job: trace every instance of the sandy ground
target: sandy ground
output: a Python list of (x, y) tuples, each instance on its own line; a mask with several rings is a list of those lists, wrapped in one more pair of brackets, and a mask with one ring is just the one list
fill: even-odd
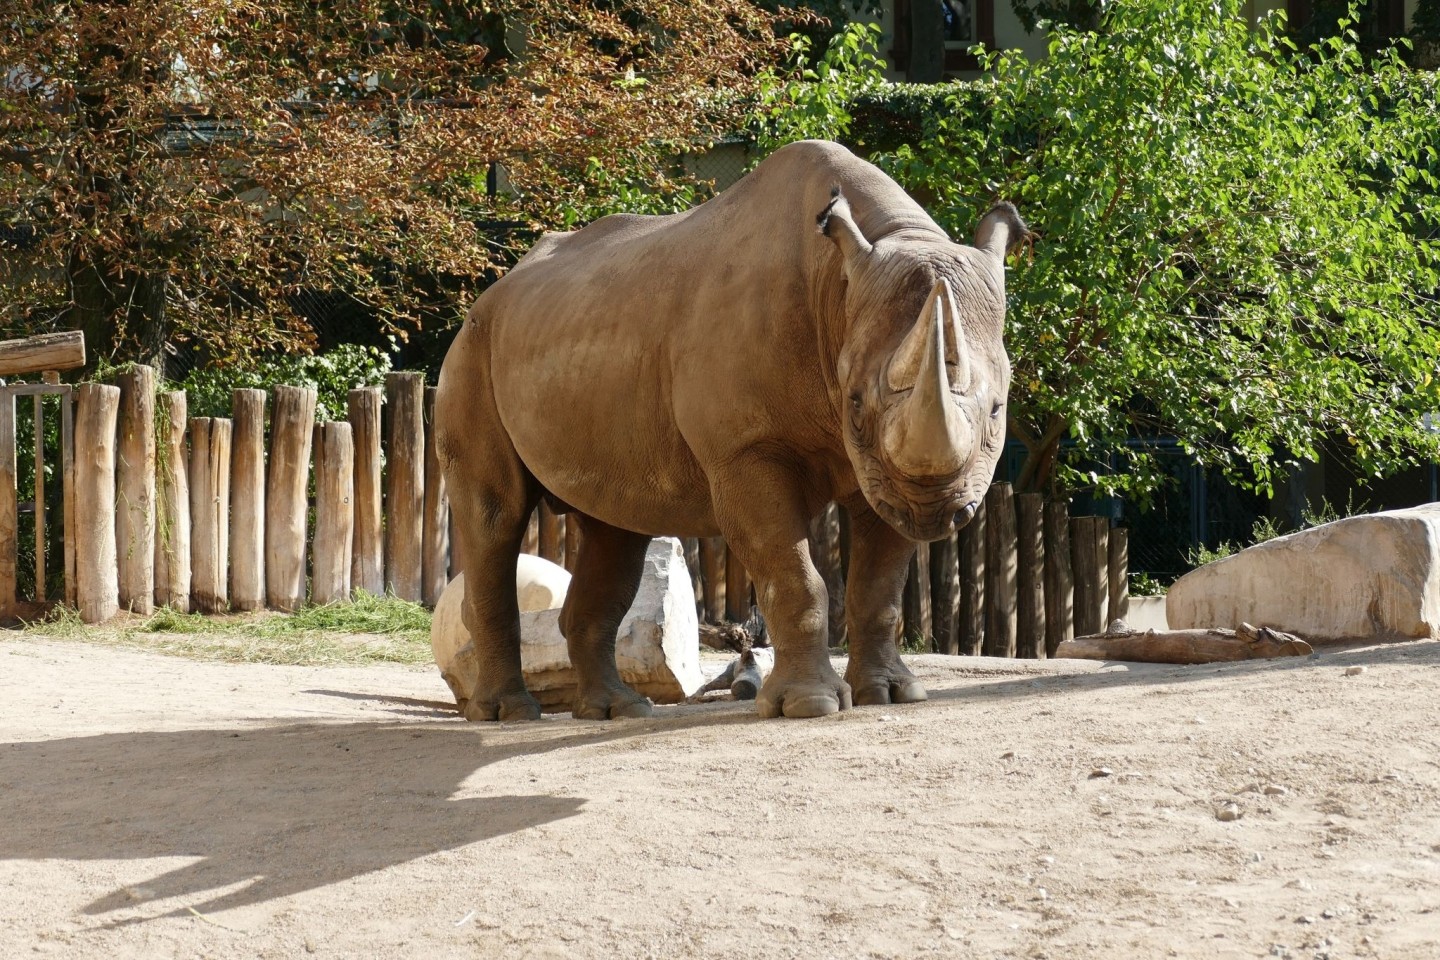
[[(1440, 642), (1331, 653), (1305, 660), (1190, 668), (1071, 665), (1071, 673), (1019, 672), (1013, 662), (919, 657), (913, 663), (933, 691), (927, 704), (856, 710), (823, 720), (758, 722), (749, 703), (660, 708), (654, 720), (597, 724), (557, 718), (529, 725), (468, 725), (454, 718), (434, 670), (402, 668), (296, 668), (203, 663), (83, 644), (13, 638), (0, 645), (0, 957), (888, 957), (1067, 958), (1440, 958)], [(1238, 804), (1239, 820), (1216, 818), (1226, 801)]]

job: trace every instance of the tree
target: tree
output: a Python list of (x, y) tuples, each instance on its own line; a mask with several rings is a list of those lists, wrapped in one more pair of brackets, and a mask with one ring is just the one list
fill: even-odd
[[(399, 330), (427, 310), (453, 311), (507, 256), (483, 221), (518, 220), (538, 226), (562, 224), (575, 206), (620, 183), (642, 183), (650, 203), (661, 204), (678, 189), (669, 174), (672, 154), (728, 126), (736, 98), (779, 47), (769, 14), (742, 0), (620, 0), (574, 3), (557, 0), (325, 0), (94, 0), (84, 3), (11, 0), (0, 36), (0, 220), (8, 269), (0, 269), (0, 311), (11, 332), (80, 327), (99, 357), (156, 357), (164, 341), (194, 341), (219, 358), (271, 346), (302, 346), (311, 336), (293, 301), (298, 289), (345, 290)], [(486, 190), (490, 162), (503, 162), (511, 191)]]
[[(1393, 52), (1366, 61), (1350, 38), (1332, 38), (1299, 55), (1276, 19), (1252, 29), (1233, 0), (1211, 3), (1135, 0), (1108, 6), (1102, 31), (1056, 30), (1046, 59), (1032, 63), (1013, 53), (991, 56), (989, 78), (958, 85), (915, 142), (874, 158), (917, 196), (955, 237), (964, 237), (994, 198), (1013, 200), (1039, 235), (1031, 256), (1011, 268), (1007, 342), (1014, 364), (1008, 426), (1028, 452), (1017, 483), (1025, 490), (1098, 488), (1143, 497), (1165, 478), (1146, 448), (1157, 436), (1175, 437), (1194, 458), (1251, 487), (1267, 488), (1291, 465), (1335, 443), (1370, 475), (1440, 455), (1437, 436), (1421, 427), (1423, 414), (1440, 409), (1440, 243), (1440, 125), (1433, 75), (1411, 73)], [(830, 102), (811, 85), (797, 84), (786, 95), (811, 108), (792, 115), (816, 130), (815, 109)], [(779, 141), (792, 113), (771, 105)], [(850, 77), (830, 84), (867, 90), (863, 80)], [(846, 114), (840, 111), (830, 133), (843, 136)]]

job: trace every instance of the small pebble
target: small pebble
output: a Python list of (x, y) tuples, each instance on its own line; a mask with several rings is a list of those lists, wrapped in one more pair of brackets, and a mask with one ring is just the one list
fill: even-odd
[(1006, 751), (1001, 755), (1000, 759), (1013, 759), (1016, 755), (1014, 751)]
[(1289, 792), (1288, 788), (1282, 785), (1268, 784), (1263, 789), (1263, 793), (1267, 796), (1285, 796)]
[(1055, 857), (1048, 855), (1044, 855), (1039, 858), (1039, 862), (1049, 865), (1053, 865), (1055, 862)]
[(1048, 892), (1045, 887), (1037, 888), (1037, 898), (1041, 901), (1046, 901), (1049, 897)]
[(1243, 815), (1238, 805), (1232, 802), (1227, 802), (1220, 807), (1216, 813), (1216, 818), (1223, 822), (1231, 822), (1240, 819)]
[(878, 722), (890, 722), (895, 721), (896, 717), (892, 715), (882, 715), (878, 717)]
[(1092, 770), (1089, 776), (1090, 779), (1111, 777), (1113, 771), (1109, 767), (1100, 767)]
[(1362, 675), (1367, 672), (1367, 667), (1362, 665), (1353, 666), (1347, 667), (1344, 673), (1345, 676), (1357, 676)]
[(1314, 917), (1306, 915), (1302, 915), (1296, 919), (1296, 923), (1307, 925), (1314, 924), (1316, 921)]

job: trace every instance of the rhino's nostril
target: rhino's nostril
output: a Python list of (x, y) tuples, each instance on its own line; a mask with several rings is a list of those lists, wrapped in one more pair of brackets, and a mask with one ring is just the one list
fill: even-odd
[(954, 524), (957, 529), (968, 524), (974, 517), (978, 510), (978, 501), (972, 501), (955, 514), (954, 520)]

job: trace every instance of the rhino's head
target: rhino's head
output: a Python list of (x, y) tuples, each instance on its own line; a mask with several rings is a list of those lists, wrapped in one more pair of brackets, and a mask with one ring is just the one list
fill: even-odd
[(853, 221), (846, 200), (837, 194), (820, 218), (822, 230), (837, 244), (844, 263), (846, 334), (835, 371), (845, 406), (844, 441), (865, 498), (882, 518), (907, 537), (919, 541), (936, 540), (972, 519), (991, 481), (1004, 442), (1010, 366), (1004, 347), (1004, 255), (1028, 233), (1013, 205), (997, 204), (981, 222), (974, 247), (955, 244), (924, 231), (902, 230), (870, 243)]

